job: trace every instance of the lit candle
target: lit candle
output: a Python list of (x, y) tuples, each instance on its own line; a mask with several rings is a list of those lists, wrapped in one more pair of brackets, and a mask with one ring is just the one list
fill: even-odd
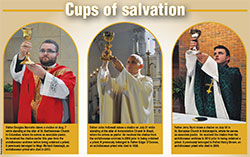
[(147, 48), (147, 52), (151, 51), (150, 50), (150, 39), (148, 37)]
[(136, 50), (138, 54), (139, 52), (139, 42), (137, 40), (136, 45)]
[(133, 40), (133, 51), (131, 52), (136, 53), (135, 51), (136, 49), (136, 45), (134, 37)]

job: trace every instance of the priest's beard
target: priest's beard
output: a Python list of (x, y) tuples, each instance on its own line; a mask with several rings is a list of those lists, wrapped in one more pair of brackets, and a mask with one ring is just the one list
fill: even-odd
[(39, 57), (39, 58), (41, 65), (47, 67), (55, 64), (56, 63), (57, 57), (52, 58), (48, 58), (48, 56), (47, 59), (48, 60), (44, 60), (44, 58), (46, 58), (46, 57), (41, 57)]

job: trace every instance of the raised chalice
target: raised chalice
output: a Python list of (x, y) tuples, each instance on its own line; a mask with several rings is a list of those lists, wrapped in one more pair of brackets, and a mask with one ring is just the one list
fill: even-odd
[[(25, 28), (22, 28), (23, 33), (23, 37), (26, 41), (30, 41), (32, 37), (32, 28), (28, 27), (23, 27)], [(30, 56), (30, 52), (27, 52), (26, 55), (25, 60), (20, 63), (21, 64), (35, 64), (32, 60), (31, 62)]]
[[(199, 37), (200, 37), (201, 33), (201, 31), (197, 29), (191, 29), (190, 32), (191, 37), (196, 39), (193, 39), (193, 41), (197, 42)], [(193, 49), (192, 50), (188, 50), (186, 53), (195, 55), (199, 53), (199, 50), (195, 47), (197, 46), (193, 47)]]
[(115, 56), (113, 56), (111, 50), (109, 49), (113, 46), (110, 44), (111, 42), (114, 38), (115, 33), (111, 31), (106, 31), (108, 32), (104, 32), (103, 34), (104, 40), (108, 43), (106, 44), (105, 45), (105, 53), (106, 51), (105, 55), (103, 55), (101, 56), (101, 60), (106, 60), (110, 61), (110, 60), (115, 58)]

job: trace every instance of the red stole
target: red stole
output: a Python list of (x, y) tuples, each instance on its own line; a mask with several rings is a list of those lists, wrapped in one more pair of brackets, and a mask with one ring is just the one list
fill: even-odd
[[(34, 97), (35, 87), (35, 83), (34, 79), (33, 74), (28, 68), (26, 68), (24, 74), (21, 86), (19, 98), (18, 115), (18, 123), (31, 123), (32, 119), (31, 102)], [(63, 114), (63, 106), (61, 100), (61, 99), (54, 98), (45, 96), (42, 96), (42, 99), (38, 108), (37, 113), (37, 123), (61, 123), (62, 118)], [(68, 88), (70, 93), (69, 96), (69, 104), (70, 116), (71, 124), (75, 122), (74, 91), (75, 81), (76, 77), (74, 76), (72, 71), (69, 70), (64, 73), (57, 76), (56, 77), (62, 80)], [(52, 74), (55, 73), (59, 70), (61, 70), (65, 68), (68, 69), (67, 67), (63, 66), (57, 64), (54, 68), (48, 72)], [(14, 88), (13, 90), (13, 94), (19, 92), (16, 92)]]

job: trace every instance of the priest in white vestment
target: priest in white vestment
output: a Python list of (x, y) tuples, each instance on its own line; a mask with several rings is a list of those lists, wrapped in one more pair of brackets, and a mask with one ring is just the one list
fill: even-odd
[(119, 76), (116, 78), (111, 78), (108, 68), (109, 61), (103, 61), (103, 63), (98, 74), (97, 82), (99, 97), (100, 119), (100, 123), (154, 123), (154, 118), (153, 95), (153, 82), (151, 78), (143, 75), (142, 76), (140, 72), (143, 67), (143, 61), (141, 57), (133, 53), (128, 59), (125, 68), (119, 59), (115, 58), (111, 60), (115, 69), (119, 72)]
[[(209, 56), (205, 53), (192, 54), (186, 53), (186, 60), (187, 74), (186, 78), (185, 99), (185, 113), (189, 114), (227, 119), (240, 120), (241, 114), (241, 74), (239, 68), (233, 67), (229, 67), (228, 64), (230, 60), (230, 52), (224, 45), (219, 45), (214, 48), (214, 56), (213, 58)], [(190, 44), (190, 51), (196, 46), (199, 51), (199, 46), (198, 41), (192, 40)]]

